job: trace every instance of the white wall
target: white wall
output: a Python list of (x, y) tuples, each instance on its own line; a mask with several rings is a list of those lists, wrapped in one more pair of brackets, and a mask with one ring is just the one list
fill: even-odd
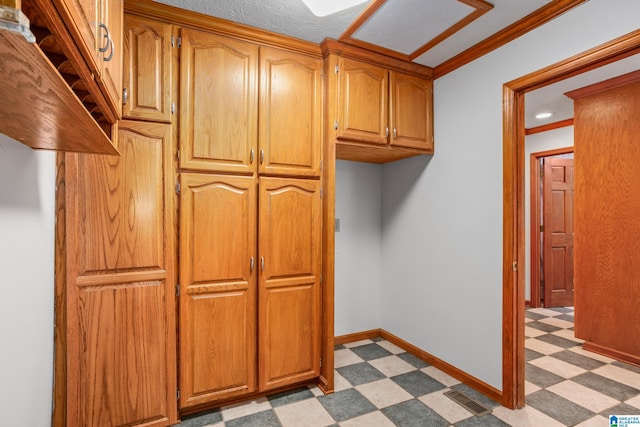
[(0, 286), (2, 293), (0, 300), (0, 340), (2, 347), (0, 355), (0, 410), (3, 425), (32, 427), (49, 425), (51, 417), (53, 358), (54, 233), (55, 181), (55, 154), (51, 152), (35, 151), (0, 134)]
[(574, 145), (573, 132), (573, 126), (569, 126), (549, 131), (528, 135), (525, 139), (525, 166), (524, 170), (525, 178), (524, 190), (525, 234), (525, 299), (530, 301), (531, 289), (531, 234), (530, 229), (531, 217), (530, 196), (531, 192), (530, 173), (530, 157), (532, 153), (542, 152), (560, 148), (571, 147)]
[(381, 258), (381, 185), (382, 169), (380, 165), (338, 160), (336, 166), (336, 188), (335, 193), (336, 203), (335, 214), (340, 220), (340, 231), (335, 233), (335, 332), (336, 336), (380, 328), (382, 259)]
[(404, 160), (383, 166), (383, 236), (382, 327), (387, 330), (498, 389), (502, 389), (502, 107), (502, 88), (505, 83), (637, 29), (640, 4), (638, 0), (591, 0), (503, 47), (435, 81), (434, 88), (435, 118), (435, 155), (427, 165), (421, 158)]

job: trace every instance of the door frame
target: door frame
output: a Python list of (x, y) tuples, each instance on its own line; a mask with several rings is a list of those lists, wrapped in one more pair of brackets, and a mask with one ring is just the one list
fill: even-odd
[(503, 264), (502, 268), (503, 284), (503, 346), (502, 350), (503, 370), (502, 405), (512, 409), (523, 407), (525, 403), (524, 376), (524, 312), (525, 308), (524, 285), (524, 143), (525, 136), (524, 119), (524, 101), (525, 93), (619, 60), (640, 53), (640, 30), (636, 30), (579, 54), (514, 80), (503, 85)]
[(575, 147), (571, 146), (540, 152), (531, 153), (530, 158), (530, 306), (536, 308), (541, 306), (540, 282), (540, 273), (539, 268), (534, 268), (535, 265), (539, 265), (540, 255), (540, 242), (541, 244), (540, 233), (541, 220), (540, 213), (540, 175), (541, 171), (539, 159), (564, 154), (573, 153)]

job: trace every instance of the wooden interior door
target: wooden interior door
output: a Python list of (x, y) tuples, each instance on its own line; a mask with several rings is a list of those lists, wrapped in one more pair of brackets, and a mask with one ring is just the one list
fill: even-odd
[(570, 158), (549, 157), (544, 159), (543, 196), (543, 222), (544, 230), (543, 234), (544, 294), (544, 307), (552, 307), (574, 306), (574, 287), (573, 272), (574, 266), (573, 233), (574, 159)]
[(254, 391), (256, 384), (256, 264), (256, 183), (254, 178), (195, 174), (181, 174), (180, 217), (180, 407), (183, 408), (243, 395)]
[(321, 73), (323, 68), (323, 59), (264, 47), (260, 51), (260, 90), (259, 141), (260, 159), (259, 172), (265, 174), (299, 176), (320, 176), (323, 106)]
[(123, 86), (127, 93), (127, 99), (123, 101), (123, 116), (136, 119), (167, 122), (171, 122), (171, 41), (172, 29), (171, 25), (138, 16), (126, 14), (124, 18), (124, 67)]
[(173, 160), (170, 125), (127, 121), (120, 121), (118, 133), (118, 146), (121, 156), (65, 154), (66, 203), (65, 249), (60, 255), (66, 262), (67, 425), (83, 426), (167, 426), (177, 422), (176, 382), (175, 270), (175, 240), (173, 232)]
[(320, 182), (315, 180), (260, 178), (259, 203), (259, 245), (260, 263), (259, 296), (259, 384), (262, 391), (284, 386), (319, 376), (321, 332), (320, 328), (321, 218)]
[(342, 139), (380, 144), (387, 144), (389, 135), (388, 118), (388, 71), (383, 68), (353, 60), (340, 57), (339, 62), (339, 90), (338, 97), (339, 113), (337, 135), (338, 139)]
[(433, 150), (432, 97), (432, 81), (393, 71), (390, 74), (390, 82), (391, 92), (390, 101), (391, 145), (429, 150)]
[(182, 41), (180, 52), (180, 86), (181, 90), (180, 121), (180, 167), (183, 169), (240, 173), (250, 173), (256, 170), (258, 90), (258, 46), (229, 38), (195, 30), (183, 29), (181, 33)]

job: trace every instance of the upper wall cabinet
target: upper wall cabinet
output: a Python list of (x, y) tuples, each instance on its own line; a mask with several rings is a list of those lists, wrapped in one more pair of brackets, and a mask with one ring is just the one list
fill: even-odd
[(258, 46), (226, 37), (199, 31), (183, 29), (180, 62), (180, 168), (185, 169), (241, 173), (253, 173), (256, 169), (258, 90)]
[(125, 15), (124, 22), (124, 53), (123, 98), (123, 117), (152, 121), (171, 122), (171, 64), (172, 26), (164, 23), (141, 17), (130, 15)]
[[(433, 127), (432, 120), (433, 108), (432, 81), (427, 72), (422, 70), (414, 71), (415, 65), (394, 67), (391, 63), (388, 67), (381, 58), (370, 59), (365, 53), (362, 60), (351, 52), (348, 56), (329, 54), (327, 60), (327, 68), (329, 72), (329, 98), (327, 106), (329, 120), (333, 122), (337, 158), (341, 159), (382, 163), (416, 155), (433, 153)], [(405, 68), (412, 69), (408, 73)]]
[(264, 174), (304, 176), (320, 176), (320, 168), (322, 133), (322, 75), (323, 63), (321, 59), (270, 48), (260, 48), (260, 74), (259, 151), (259, 173)]
[(116, 116), (121, 118), (122, 86), (122, 36), (123, 14), (123, 0), (54, 0), (56, 7), (73, 38), (77, 41), (79, 49)]

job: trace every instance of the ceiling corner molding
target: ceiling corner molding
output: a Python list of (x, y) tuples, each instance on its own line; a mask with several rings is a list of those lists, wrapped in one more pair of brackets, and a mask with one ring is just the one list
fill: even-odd
[(552, 20), (588, 0), (556, 0), (542, 7), (516, 22), (443, 63), (434, 68), (434, 76), (436, 79), (445, 75), (479, 58)]

